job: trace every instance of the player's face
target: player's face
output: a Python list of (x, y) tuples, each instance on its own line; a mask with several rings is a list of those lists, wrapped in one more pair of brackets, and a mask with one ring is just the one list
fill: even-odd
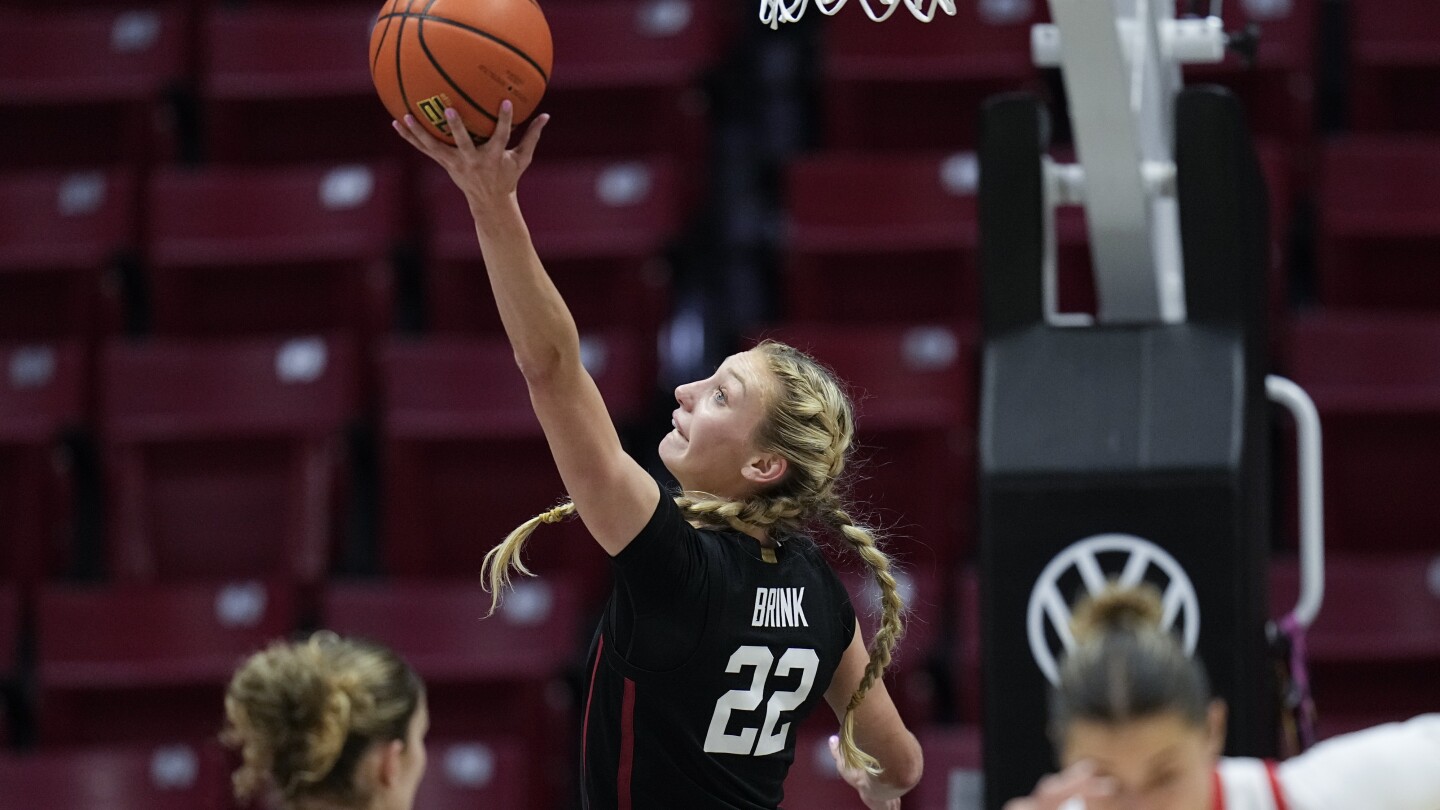
[(394, 797), (396, 801), (391, 805), (401, 810), (410, 810), (413, 806), (416, 793), (427, 766), (427, 753), (425, 745), (425, 738), (429, 728), (428, 708), (423, 695), (410, 720), (404, 747), (400, 754), (398, 771), (394, 789)]
[(1087, 800), (1087, 810), (1209, 810), (1212, 806), (1212, 775), (1223, 738), (1223, 709), (1212, 710), (1209, 725), (1197, 727), (1176, 712), (1167, 712), (1119, 724), (1078, 721), (1071, 726), (1062, 750), (1062, 764), (1066, 767), (1086, 759), (1094, 765), (1096, 776), (1109, 779), (1114, 792), (1110, 798)]
[(758, 489), (753, 476), (745, 472), (762, 454), (756, 446), (754, 438), (765, 415), (768, 392), (774, 378), (761, 354), (753, 350), (728, 357), (710, 377), (676, 387), (677, 407), (672, 415), (672, 430), (660, 441), (659, 456), (684, 489), (705, 492), (727, 498), (741, 497)]

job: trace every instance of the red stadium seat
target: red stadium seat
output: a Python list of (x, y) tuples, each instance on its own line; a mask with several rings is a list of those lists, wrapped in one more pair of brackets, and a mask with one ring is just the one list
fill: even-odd
[(342, 329), (368, 334), (388, 328), (391, 320), (391, 256), (400, 228), (400, 181), (394, 166), (356, 166), (247, 169), (161, 169), (152, 180), (146, 252), (151, 287), (153, 326), (160, 333), (192, 335), (284, 333)]
[(1248, 65), (1235, 55), (1230, 55), (1219, 65), (1188, 65), (1183, 69), (1186, 84), (1217, 83), (1232, 89), (1243, 103), (1251, 131), (1258, 136), (1287, 144), (1296, 159), (1309, 153), (1294, 148), (1310, 144), (1316, 129), (1314, 119), (1314, 100), (1317, 92), (1314, 79), (1315, 43), (1319, 36), (1320, 0), (1242, 0), (1223, 4), (1222, 11), (1225, 28), (1234, 31), (1253, 23), (1259, 26), (1260, 34), (1254, 63)]
[(851, 388), (858, 410), (856, 437), (858, 461), (845, 471), (853, 476), (855, 500), (892, 539), (892, 551), (914, 570), (944, 569), (970, 553), (974, 532), (975, 345), (972, 338), (945, 327), (823, 326), (794, 325), (764, 334), (806, 351), (831, 368)]
[(84, 421), (87, 392), (86, 355), (78, 342), (55, 345), (0, 345), (0, 579), (27, 583), (64, 571), (72, 561), (71, 505), (72, 481), (67, 457), (62, 452), (62, 438)]
[[(788, 319), (800, 321), (916, 323), (974, 321), (980, 312), (977, 259), (978, 233), (975, 193), (979, 170), (973, 153), (892, 155), (851, 153), (824, 153), (796, 161), (788, 171), (788, 239), (784, 270)], [(1094, 311), (1094, 300), (1081, 209), (1065, 208), (1057, 218), (1061, 311)]]
[[(895, 573), (899, 592), (905, 603), (905, 633), (886, 673), (887, 687), (902, 716), (913, 725), (935, 716), (941, 696), (937, 693), (936, 664), (949, 657), (939, 646), (945, 637), (947, 585), (940, 571), (933, 567), (915, 566), (908, 568), (901, 566)], [(882, 615), (879, 588), (867, 569), (861, 567), (856, 556), (839, 552), (839, 564), (867, 645), (874, 637)], [(843, 541), (832, 538), (827, 541), (837, 546)]]
[(10, 167), (111, 165), (172, 157), (176, 140), (174, 114), (166, 98), (184, 76), (188, 56), (184, 14), (177, 10), (141, 7), (36, 12), (33, 4), (26, 10), (0, 10), (0, 37), (7, 45), (0, 52), (0, 116), (8, 122), (0, 131), (0, 162)]
[(287, 341), (259, 340), (213, 345), (166, 342), (108, 345), (102, 354), (100, 422), (103, 460), (109, 479), (108, 538), (111, 576), (136, 581), (273, 575), (312, 580), (324, 574), (337, 533), (336, 504), (344, 488), (345, 430), (358, 408), (358, 361), (352, 345), (337, 339), (304, 338)]
[(432, 739), (427, 742), (428, 765), (413, 806), (427, 810), (473, 810), (484, 807), (522, 809), (531, 806), (529, 794), (535, 782), (534, 768), (522, 745), (511, 739), (488, 736), (481, 739)]
[[(565, 491), (529, 400), (528, 391), (506, 339), (394, 341), (381, 351), (383, 489), (385, 529), (382, 555), (388, 572), (407, 577), (478, 577), (483, 555), (520, 523), (564, 498)], [(641, 414), (651, 379), (639, 374), (642, 347), (621, 333), (584, 336), (590, 369), (619, 426), (633, 424)], [(541, 528), (527, 551), (527, 562), (542, 576), (570, 570), (580, 577), (586, 597), (599, 597), (609, 586), (607, 558), (577, 520)]]
[(1346, 5), (1349, 15), (1350, 47), (1350, 123), (1356, 128), (1369, 131), (1398, 130), (1440, 132), (1440, 115), (1433, 100), (1440, 96), (1440, 9), (1425, 0), (1355, 0)]
[(1326, 546), (1336, 549), (1372, 551), (1434, 550), (1440, 531), (1440, 516), (1433, 507), (1435, 478), (1434, 447), (1440, 440), (1440, 316), (1318, 314), (1297, 318), (1288, 337), (1288, 372), (1315, 400), (1323, 427)]
[(380, 4), (352, 3), (343, 5), (299, 7), (278, 6), (215, 7), (205, 19), (201, 95), (206, 155), (212, 160), (243, 161), (367, 160), (379, 157), (408, 155), (410, 148), (391, 130), (390, 117), (377, 96), (368, 65), (369, 32)]
[(1330, 143), (1324, 150), (1320, 166), (1319, 209), (1319, 293), (1324, 305), (1342, 307), (1440, 310), (1440, 273), (1436, 272), (1433, 257), (1440, 244), (1440, 138), (1356, 136)]
[(626, 158), (660, 153), (696, 161), (704, 157), (708, 130), (707, 105), (700, 83), (703, 72), (717, 62), (728, 35), (723, 5), (703, 0), (596, 0), (592, 2), (557, 3), (544, 6), (557, 57), (552, 80), (538, 110), (554, 115), (554, 122), (546, 129), (542, 151), (552, 157)]
[(824, 21), (822, 52), (826, 117), (825, 144), (837, 148), (942, 149), (975, 146), (980, 105), (989, 95), (1019, 89), (1044, 94), (1045, 85), (1031, 58), (1031, 25), (1049, 18), (1045, 2), (966, 2), (956, 4), (957, 17), (939, 16), (929, 24), (919, 22), (903, 8), (883, 24), (875, 24), (855, 3)]
[(120, 306), (114, 285), (105, 273), (114, 269), (120, 256), (136, 247), (136, 183), (128, 172), (81, 172), (14, 173), (0, 179), (0, 340), (36, 340), (93, 335), (119, 327)]
[[(576, 161), (539, 163), (527, 171), (520, 195), (536, 249), (583, 331), (612, 327), (619, 311), (636, 330), (653, 333), (668, 312), (670, 273), (665, 252), (683, 224), (694, 197), (672, 161), (651, 160), (635, 162)], [(424, 187), (428, 204), (431, 326), (438, 331), (501, 334), (501, 326), (480, 253), (473, 220), (461, 194), (444, 173), (433, 170), (426, 175)]]
[(322, 597), (322, 623), (339, 634), (372, 639), (391, 647), (408, 660), (426, 682), (432, 729), (438, 738), (462, 737), (475, 732), (510, 735), (523, 740), (534, 778), (525, 787), (528, 804), (507, 806), (544, 807), (572, 777), (571, 748), (555, 743), (574, 734), (574, 713), (561, 678), (582, 662), (589, 628), (582, 626), (576, 588), (562, 577), (520, 581), (495, 616), (485, 619), (491, 600), (476, 578), (466, 583), (332, 583)]
[(16, 674), (19, 657), (22, 617), (21, 593), (18, 588), (10, 584), (0, 583), (0, 681), (6, 681)]
[(977, 808), (983, 806), (983, 789), (980, 734), (978, 726), (924, 726), (916, 731), (925, 757), (926, 767), (920, 783), (912, 793), (907, 795), (903, 803), (908, 808), (919, 810), (952, 810), (956, 808)]
[(297, 624), (296, 597), (289, 587), (252, 581), (222, 584), (98, 587), (50, 585), (40, 589), (37, 607), (37, 637), (38, 729), (43, 744), (213, 739), (223, 726), (223, 691), (234, 669), (246, 655), (290, 634)]
[(978, 571), (972, 566), (967, 565), (962, 568), (956, 580), (954, 638), (949, 654), (949, 667), (953, 682), (953, 699), (958, 717), (966, 722), (977, 723), (981, 720), (982, 686), (980, 591)]
[(169, 743), (150, 746), (101, 747), (0, 756), (0, 784), (5, 785), (6, 805), (31, 810), (225, 810), (232, 806), (229, 801), (229, 781), (222, 754), (212, 746)]
[[(1427, 552), (1392, 554), (1333, 553), (1327, 556), (1324, 605), (1307, 638), (1311, 676), (1324, 737), (1435, 710), (1434, 672), (1440, 665), (1440, 559), (1433, 544)], [(1298, 589), (1298, 567), (1294, 559), (1287, 558), (1272, 564), (1272, 600), (1276, 616), (1293, 607)]]

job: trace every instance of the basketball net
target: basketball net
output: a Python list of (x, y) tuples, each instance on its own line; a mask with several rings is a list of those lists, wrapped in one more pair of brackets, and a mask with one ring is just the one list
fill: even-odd
[[(939, 10), (952, 17), (956, 14), (955, 0), (928, 0), (928, 10), (926, 0), (873, 0), (882, 9), (878, 11), (872, 5), (872, 0), (858, 0), (870, 18), (877, 22), (885, 22), (902, 4), (908, 7), (914, 16), (924, 22), (931, 22)], [(798, 22), (806, 12), (810, 0), (761, 0), (760, 21), (776, 30), (781, 23)], [(823, 14), (834, 15), (846, 4), (846, 0), (814, 0), (816, 8)]]

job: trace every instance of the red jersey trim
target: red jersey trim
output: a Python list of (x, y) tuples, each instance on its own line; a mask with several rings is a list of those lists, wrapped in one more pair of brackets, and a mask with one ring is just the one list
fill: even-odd
[(621, 746), (617, 779), (618, 810), (632, 810), (631, 785), (633, 771), (634, 745), (633, 724), (635, 692), (635, 682), (626, 677), (624, 684), (624, 690), (621, 721)]
[(593, 668), (588, 690), (582, 726), (582, 766), (588, 769), (588, 731), (591, 705), (600, 662), (603, 657), (604, 649), (604, 636), (602, 633), (598, 639), (598, 646), (595, 664)]
[[(1270, 785), (1276, 810), (1289, 810), (1281, 788), (1276, 770), (1276, 762), (1265, 759), (1264, 763), (1266, 775)], [(1218, 766), (1212, 772), (1213, 810), (1225, 810), (1224, 787)]]
[(1281, 789), (1276, 771), (1276, 763), (1266, 759), (1265, 764), (1266, 772), (1273, 794), (1277, 810), (1289, 810)]

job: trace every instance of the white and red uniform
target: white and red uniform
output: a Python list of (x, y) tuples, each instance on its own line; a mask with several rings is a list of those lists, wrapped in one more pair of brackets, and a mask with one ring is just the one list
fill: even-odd
[(1216, 768), (1215, 810), (1440, 810), (1440, 714), (1428, 714), (1400, 723), (1386, 724), (1321, 742), (1306, 752), (1280, 764), (1249, 758), (1223, 758)]

